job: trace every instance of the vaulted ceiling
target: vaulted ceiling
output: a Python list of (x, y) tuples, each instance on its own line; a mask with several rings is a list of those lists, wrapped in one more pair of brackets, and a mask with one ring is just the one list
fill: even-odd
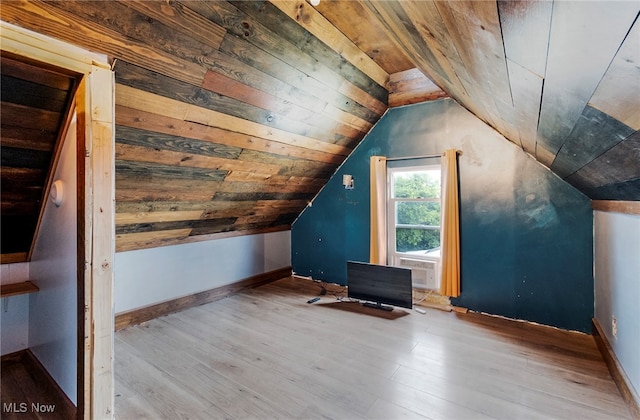
[(1, 20), (110, 56), (116, 75), (116, 217), (117, 251), (238, 234), (286, 229), (389, 107), (445, 96), (442, 90), (547, 167), (592, 198), (640, 200), (640, 50), (639, 3), (603, 1), (430, 1), (322, 0), (316, 8), (303, 0), (241, 1), (2, 1)]

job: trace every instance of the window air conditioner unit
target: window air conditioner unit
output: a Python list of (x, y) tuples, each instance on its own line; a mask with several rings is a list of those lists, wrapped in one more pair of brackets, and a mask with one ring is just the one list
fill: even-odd
[(410, 268), (412, 272), (412, 284), (413, 288), (435, 290), (439, 288), (438, 271), (438, 263), (434, 261), (405, 258), (399, 258), (399, 266), (402, 267)]

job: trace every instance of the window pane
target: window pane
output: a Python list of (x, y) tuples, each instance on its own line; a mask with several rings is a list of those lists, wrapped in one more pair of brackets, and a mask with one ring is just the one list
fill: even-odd
[(440, 226), (440, 202), (405, 202), (401, 201), (396, 203), (396, 223), (398, 224), (430, 226)]
[(425, 253), (440, 246), (440, 229), (414, 229), (396, 228), (396, 252), (409, 252), (418, 254)]
[(393, 173), (393, 190), (395, 198), (440, 198), (440, 170), (433, 170), (397, 172)]

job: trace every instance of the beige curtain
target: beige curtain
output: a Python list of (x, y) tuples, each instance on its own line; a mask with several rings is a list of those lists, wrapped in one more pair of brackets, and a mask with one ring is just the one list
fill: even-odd
[(386, 200), (386, 158), (381, 156), (371, 156), (370, 161), (370, 259), (370, 263), (385, 265), (387, 264), (387, 240), (386, 225), (387, 221)]
[(444, 152), (441, 163), (442, 177), (441, 176), (442, 190), (442, 211), (441, 246), (441, 281), (440, 294), (444, 296), (457, 297), (460, 295), (460, 258), (459, 235), (459, 215), (457, 163), (457, 151), (454, 149), (450, 149)]

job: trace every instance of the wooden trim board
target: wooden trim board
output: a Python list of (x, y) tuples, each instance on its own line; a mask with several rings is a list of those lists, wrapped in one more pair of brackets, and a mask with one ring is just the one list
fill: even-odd
[(640, 419), (640, 396), (635, 392), (634, 388), (620, 364), (609, 342), (597, 320), (598, 319), (592, 318), (593, 328), (593, 335), (597, 345), (609, 370), (611, 375), (628, 407), (628, 408), (634, 419)]
[(83, 350), (84, 361), (78, 360), (78, 379), (84, 384), (83, 397), (77, 398), (85, 405), (78, 404), (80, 418), (80, 407), (84, 419), (113, 418), (115, 400), (114, 385), (114, 341), (113, 336), (114, 308), (113, 285), (114, 278), (113, 263), (115, 256), (115, 100), (115, 73), (108, 68), (93, 65), (81, 82), (76, 95), (77, 109), (77, 127), (78, 237), (78, 271), (78, 283), (83, 283), (78, 289), (78, 316), (79, 322), (78, 348)]
[(115, 319), (115, 329), (116, 331), (151, 320), (152, 319), (192, 307), (215, 301), (239, 292), (243, 290), (260, 286), (293, 275), (291, 266), (279, 269), (249, 277), (234, 283), (164, 302), (116, 314)]
[(640, 201), (624, 201), (602, 200), (592, 200), (591, 205), (593, 210), (608, 212), (615, 212), (627, 214), (640, 215)]

